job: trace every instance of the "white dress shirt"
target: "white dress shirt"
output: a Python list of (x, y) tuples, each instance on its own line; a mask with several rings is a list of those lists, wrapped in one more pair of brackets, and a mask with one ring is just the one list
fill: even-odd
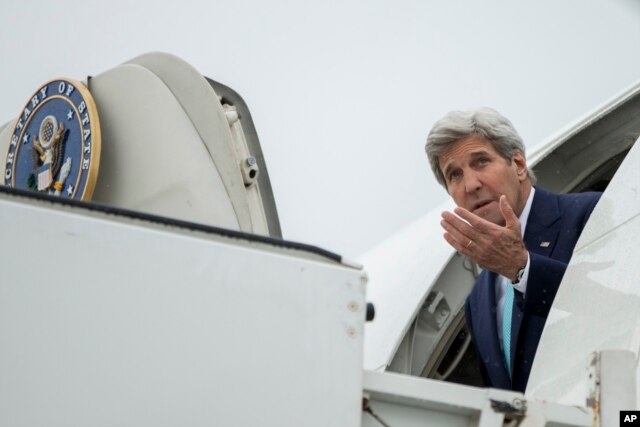
[[(528, 253), (527, 260), (523, 276), (519, 283), (514, 285), (512, 284), (510, 279), (501, 275), (498, 275), (496, 280), (495, 287), (497, 306), (496, 314), (497, 318), (497, 330), (500, 344), (502, 348), (502, 323), (504, 308), (506, 288), (508, 286), (513, 286), (515, 290), (521, 292), (523, 296), (525, 295), (529, 272), (530, 264), (530, 258)], [(532, 187), (524, 208), (519, 218), (521, 225), (521, 234), (523, 239), (535, 191), (535, 187)]]

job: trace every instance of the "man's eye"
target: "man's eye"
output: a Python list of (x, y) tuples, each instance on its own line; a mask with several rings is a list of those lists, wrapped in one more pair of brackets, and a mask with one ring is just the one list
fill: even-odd
[(451, 173), (450, 172), (449, 178), (450, 180), (454, 180), (462, 176), (462, 172), (460, 171), (455, 171)]
[(487, 164), (491, 161), (487, 158), (479, 158), (478, 160), (478, 164), (483, 165)]

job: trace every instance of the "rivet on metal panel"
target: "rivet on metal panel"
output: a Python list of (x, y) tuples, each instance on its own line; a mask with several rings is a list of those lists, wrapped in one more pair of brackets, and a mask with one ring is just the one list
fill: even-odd
[(351, 327), (347, 328), (347, 335), (352, 338), (355, 338), (357, 334), (357, 333), (355, 329), (356, 328)]
[(512, 403), (513, 408), (514, 408), (519, 411), (526, 410), (526, 401), (523, 400), (518, 398), (515, 398)]
[(252, 185), (256, 182), (259, 170), (256, 158), (252, 156), (250, 156), (245, 159), (245, 161), (240, 163), (240, 167), (244, 183), (247, 188)]
[(348, 309), (353, 312), (357, 312), (359, 310), (359, 306), (355, 301), (354, 303), (353, 301), (348, 303)]

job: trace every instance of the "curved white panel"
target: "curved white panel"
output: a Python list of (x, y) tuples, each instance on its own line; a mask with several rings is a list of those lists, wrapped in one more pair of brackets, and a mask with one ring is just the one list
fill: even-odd
[(93, 200), (110, 205), (211, 225), (238, 230), (238, 221), (217, 169), (193, 124), (169, 89), (155, 74), (138, 65), (124, 64), (90, 79), (90, 88), (98, 107), (103, 135), (101, 164)]
[(366, 324), (365, 338), (364, 367), (371, 370), (384, 369), (391, 361), (402, 339), (433, 285), (450, 258), (455, 252), (442, 237), (443, 232), (440, 226), (440, 213), (444, 210), (449, 210), (454, 206), (450, 200), (443, 204), (358, 259), (368, 274), (368, 283), (367, 298), (375, 305), (376, 315), (374, 321)]
[(542, 336), (527, 389), (527, 395), (535, 398), (569, 404), (584, 406), (587, 393), (587, 360), (591, 352), (603, 350), (629, 350), (637, 356), (640, 348), (640, 266), (637, 249), (640, 230), (640, 145), (636, 142), (597, 205), (577, 245), (576, 250), (557, 294)]

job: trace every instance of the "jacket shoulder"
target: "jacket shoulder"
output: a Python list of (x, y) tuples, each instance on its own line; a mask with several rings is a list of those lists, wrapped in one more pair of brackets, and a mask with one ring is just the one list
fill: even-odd
[(564, 214), (571, 213), (576, 216), (584, 218), (586, 220), (591, 214), (591, 213), (600, 199), (602, 193), (598, 192), (585, 192), (581, 193), (570, 193), (558, 195), (559, 207)]
[(585, 205), (594, 204), (599, 200), (602, 194), (601, 192), (584, 192), (580, 193), (573, 193), (561, 194), (557, 195), (559, 199), (561, 204), (581, 204)]

